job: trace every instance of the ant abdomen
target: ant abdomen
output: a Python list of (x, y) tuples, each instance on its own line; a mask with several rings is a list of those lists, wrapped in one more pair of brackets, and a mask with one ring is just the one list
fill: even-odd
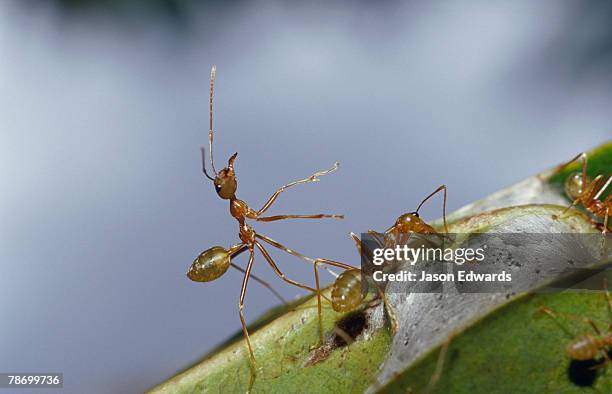
[(570, 358), (581, 361), (593, 359), (599, 354), (601, 350), (604, 346), (602, 339), (595, 337), (591, 335), (584, 335), (576, 338), (566, 346), (566, 352)]
[(355, 269), (345, 271), (337, 277), (331, 290), (332, 306), (335, 312), (347, 312), (352, 310), (362, 303), (364, 296), (364, 292), (362, 292), (362, 287), (361, 274), (360, 270)]
[(195, 259), (186, 275), (193, 281), (200, 282), (207, 282), (215, 280), (224, 274), (230, 266), (230, 252), (221, 246), (214, 246), (203, 252)]
[[(569, 197), (573, 200), (581, 196), (584, 190), (585, 184), (584, 186), (581, 173), (576, 172), (571, 174), (566, 178), (564, 186), (565, 192)], [(592, 181), (587, 177), (587, 185)]]

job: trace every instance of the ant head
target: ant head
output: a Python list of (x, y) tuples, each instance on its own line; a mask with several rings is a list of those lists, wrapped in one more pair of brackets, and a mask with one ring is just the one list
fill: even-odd
[(223, 199), (230, 199), (234, 197), (237, 189), (237, 181), (235, 175), (234, 166), (234, 162), (237, 156), (237, 153), (234, 153), (228, 161), (228, 166), (219, 171), (214, 180), (215, 189), (218, 195)]
[(570, 199), (574, 200), (581, 196), (586, 187), (591, 181), (589, 177), (586, 178), (587, 185), (583, 184), (582, 173), (576, 172), (571, 174), (567, 177), (564, 185), (566, 194), (570, 197)]
[(214, 178), (208, 173), (206, 168), (205, 151), (203, 147), (201, 148), (202, 158), (202, 168), (206, 177), (214, 183), (215, 189), (220, 198), (225, 199), (234, 199), (237, 186), (234, 168), (234, 163), (237, 153), (234, 153), (229, 159), (228, 166), (217, 172), (214, 165), (213, 154), (213, 104), (214, 84), (216, 72), (216, 68), (213, 64), (211, 71), (210, 86), (210, 102), (209, 144), (210, 162), (212, 172), (215, 176)]
[(411, 232), (414, 227), (422, 222), (417, 211), (414, 212), (406, 213), (398, 217), (393, 227), (400, 233)]

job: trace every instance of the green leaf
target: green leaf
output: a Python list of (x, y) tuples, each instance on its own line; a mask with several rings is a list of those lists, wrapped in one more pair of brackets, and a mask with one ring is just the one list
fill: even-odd
[[(612, 173), (612, 140), (588, 152), (587, 169), (587, 175), (592, 179), (599, 175), (610, 176)], [(582, 172), (581, 163), (577, 162), (574, 162), (557, 174), (551, 176), (549, 182), (562, 190), (565, 181), (570, 174), (577, 172)], [(608, 190), (603, 193), (601, 197), (602, 200), (612, 192), (612, 188), (608, 188)]]
[[(434, 389), (440, 392), (499, 392), (500, 387), (509, 392), (573, 392), (578, 389), (566, 378), (568, 360), (562, 349), (569, 339), (549, 318), (534, 318), (533, 313), (542, 305), (564, 312), (591, 316), (603, 326), (608, 320), (601, 294), (582, 293), (521, 295), (505, 294), (446, 294), (442, 297), (430, 294), (408, 294), (400, 290), (397, 294), (388, 294), (397, 315), (400, 331), (395, 337), (390, 334), (382, 304), (369, 303), (350, 315), (335, 313), (324, 301), (323, 322), (326, 340), (319, 348), (316, 300), (309, 296), (295, 305), (270, 311), (249, 330), (259, 368), (252, 392), (327, 392), (331, 393), (390, 392), (421, 391), (427, 386), (441, 346), (450, 334), (454, 335), (441, 378)], [(555, 221), (568, 204), (560, 186), (572, 167), (551, 178), (551, 171), (535, 176), (449, 214), (450, 232), (472, 234), (491, 232), (598, 233), (589, 216), (575, 209)], [(200, 362), (152, 389), (150, 393), (246, 392), (250, 375), (248, 352), (239, 332)], [(541, 253), (542, 275), (533, 275), (529, 282), (532, 289), (545, 285), (555, 267), (555, 257), (574, 253), (569, 244), (526, 249), (524, 253)], [(589, 172), (610, 174), (612, 170), (612, 143), (607, 143), (589, 153)], [(579, 256), (578, 268), (602, 262), (590, 245)], [(356, 334), (356, 341), (347, 346), (333, 329), (339, 325)], [(610, 390), (610, 378), (602, 377), (596, 381), (596, 388)], [(585, 325), (576, 323), (576, 333)], [(440, 227), (441, 220), (431, 222)]]
[[(534, 393), (548, 392), (553, 393), (575, 393), (612, 392), (612, 375), (601, 370), (591, 371), (587, 368), (578, 368), (579, 363), (572, 363), (572, 372), (585, 379), (592, 373), (595, 375), (593, 387), (580, 387), (569, 379), (570, 361), (564, 350), (571, 339), (554, 320), (540, 311), (540, 307), (546, 307), (558, 312), (572, 314), (580, 319), (558, 319), (575, 335), (593, 334), (593, 329), (579, 318), (587, 317), (595, 321), (602, 330), (606, 330), (611, 321), (607, 310), (605, 298), (601, 292), (568, 292), (559, 293), (542, 293), (523, 295), (493, 312), (452, 338), (444, 362), (440, 378), (431, 391), (437, 393), (489, 393), (493, 392)], [(379, 391), (381, 393), (413, 392), (418, 393), (428, 386), (439, 359), (441, 347), (435, 347)]]
[[(349, 346), (338, 347), (325, 359), (308, 367), (304, 367), (312, 353), (311, 348), (318, 343), (318, 328), (316, 312), (316, 299), (310, 298), (309, 300), (250, 335), (258, 365), (258, 372), (253, 388), (253, 392), (303, 392), (308, 387), (315, 387), (325, 392), (346, 392), (347, 388), (358, 392), (367, 387), (389, 348), (390, 336), (387, 331), (376, 328), (371, 330), (365, 329), (359, 340)], [(151, 390), (151, 393), (166, 393), (247, 392), (250, 375), (248, 352), (241, 337), (240, 339), (204, 361)], [(346, 315), (336, 313), (327, 306), (324, 311), (324, 325), (326, 332), (330, 332), (335, 322)]]

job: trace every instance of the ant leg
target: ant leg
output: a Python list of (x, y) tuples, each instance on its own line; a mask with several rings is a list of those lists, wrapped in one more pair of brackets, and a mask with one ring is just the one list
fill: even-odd
[(318, 305), (317, 303), (318, 310), (319, 322), (319, 330), (321, 343), (323, 343), (323, 339), (322, 312), (321, 294), (319, 281), (318, 268), (318, 264), (326, 264), (345, 269), (356, 269), (349, 265), (331, 260), (321, 258), (317, 258), (314, 262), (314, 269), (316, 288)]
[(585, 187), (587, 183), (587, 176), (586, 172), (587, 168), (587, 155), (584, 151), (570, 160), (557, 166), (553, 172), (551, 176), (555, 175), (562, 171), (565, 167), (574, 162), (580, 160), (582, 161), (581, 168), (582, 183)]
[(323, 171), (318, 172), (314, 174), (307, 178), (292, 182), (280, 187), (277, 191), (273, 193), (266, 203), (256, 212), (257, 217), (258, 216), (264, 213), (275, 201), (282, 192), (291, 187), (299, 184), (319, 181), (318, 177), (326, 175), (337, 170), (339, 165), (340, 164), (336, 162), (330, 169)]
[[(598, 200), (602, 194), (608, 187), (611, 184), (612, 180), (612, 174), (605, 183), (597, 192), (593, 197), (594, 200)], [(608, 199), (610, 198), (609, 196)]]
[(601, 336), (601, 332), (600, 331), (594, 322), (590, 318), (586, 318), (585, 316), (584, 321), (589, 324), (594, 331), (598, 336)]
[[(284, 304), (288, 304), (287, 300), (282, 297), (269, 283), (260, 278), (254, 274), (250, 274), (251, 278), (265, 287), (271, 292)], [(232, 262), (229, 262), (231, 266), (244, 274), (246, 274), (246, 272), (243, 268)]]
[[(242, 325), (243, 334), (249, 351), (252, 371), (252, 376), (254, 376), (256, 372), (256, 363), (254, 353), (252, 348), (246, 323), (243, 312), (244, 306), (244, 300), (249, 279), (254, 259), (254, 251), (251, 246), (249, 249), (250, 255), (242, 285), (241, 290), (239, 301), (239, 312), (240, 318)], [(252, 386), (252, 382), (251, 384), (248, 386)]]
[(542, 305), (539, 309), (540, 312), (550, 316), (560, 329), (569, 337), (573, 339), (575, 336), (572, 332), (559, 321), (560, 317), (559, 315), (548, 308), (543, 306)]
[(612, 299), (609, 292), (608, 287), (607, 278), (604, 278), (603, 283), (604, 293), (606, 300), (607, 304), (607, 308), (610, 322), (610, 324), (608, 328), (608, 332), (612, 330)]
[[(382, 242), (380, 238), (380, 234), (374, 230), (369, 229), (367, 232), (375, 241), (379, 247), (384, 249), (385, 247), (384, 243)], [(352, 234), (351, 232), (351, 237), (353, 237), (353, 239), (356, 239), (353, 232)], [(358, 246), (358, 249), (360, 249), (360, 246)]]
[[(386, 311), (389, 318), (392, 332), (394, 334), (398, 333), (399, 326), (397, 322), (397, 319), (394, 308), (391, 306), (386, 295), (377, 282), (376, 286), (379, 296), (382, 300)], [(355, 243), (359, 253), (361, 257), (366, 257), (368, 256), (363, 254), (363, 246), (362, 242), (356, 234), (351, 232), (350, 235), (353, 239)]]
[(300, 283), (286, 277), (280, 270), (270, 255), (259, 242), (255, 242), (255, 244), (274, 271), (280, 278), (288, 283), (311, 292), (316, 292), (316, 289), (306, 285)]
[(394, 335), (398, 333), (399, 327), (398, 322), (394, 308), (390, 304), (386, 295), (383, 291), (378, 284), (376, 284), (377, 290), (382, 301), (390, 321), (391, 330)]
[(315, 271), (316, 289), (300, 283), (286, 277), (284, 273), (280, 271), (280, 270), (269, 254), (265, 249), (259, 242), (255, 242), (255, 244), (274, 271), (281, 279), (291, 284), (300, 288), (305, 289), (309, 291), (315, 292), (317, 296), (317, 304), (319, 324), (319, 333), (321, 342), (323, 342), (322, 316), (321, 299), (321, 295), (319, 287), (318, 274), (316, 267), (318, 262), (314, 262)]
[(580, 202), (580, 198), (578, 198), (574, 200), (571, 205), (567, 207), (562, 211), (560, 215), (552, 215), (553, 219), (556, 220), (560, 218), (564, 217), (569, 210)]
[[(306, 256), (279, 243), (268, 237), (262, 234), (257, 233), (254, 235), (269, 244), (290, 254), (294, 256), (307, 261), (314, 264), (318, 260), (307, 256)], [(322, 297), (331, 303), (331, 300), (322, 294)], [(306, 286), (309, 290), (314, 292), (316, 290)], [(258, 242), (260, 249), (264, 247)], [(318, 259), (321, 260), (325, 259)]]
[(304, 255), (296, 251), (286, 247), (270, 238), (262, 234), (256, 233), (256, 235), (255, 236), (275, 247), (284, 251), (292, 255), (307, 261), (314, 263), (315, 259), (312, 258)]
[(345, 215), (333, 214), (316, 214), (312, 215), (280, 215), (264, 217), (256, 217), (254, 218), (256, 221), (267, 222), (282, 220), (289, 219), (317, 219), (324, 218), (343, 219)]
[(315, 281), (317, 301), (317, 311), (318, 315), (319, 331), (320, 343), (323, 343), (324, 339), (323, 331), (322, 316), (322, 306), (320, 286), (319, 279), (318, 271), (318, 267), (319, 261), (315, 261), (313, 265), (314, 269)]
[(441, 376), (443, 369), (447, 352), (449, 347), (452, 340), (452, 333), (442, 346), (439, 353), (434, 372), (430, 378), (429, 382), (423, 393), (429, 393), (433, 388), (436, 384)]
[(418, 212), (422, 205), (430, 198), (436, 194), (441, 191), (443, 191), (443, 220), (446, 234), (447, 232), (448, 234), (448, 228), (446, 218), (446, 208), (447, 192), (447, 188), (445, 185), (441, 185), (433, 192), (424, 199), (418, 206), (415, 212), (419, 213)]

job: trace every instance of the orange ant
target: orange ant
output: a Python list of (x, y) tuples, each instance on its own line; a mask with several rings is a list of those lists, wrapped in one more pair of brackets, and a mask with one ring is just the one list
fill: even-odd
[[(406, 241), (406, 238), (413, 234), (441, 235), (438, 231), (421, 219), (418, 212), (425, 202), (438, 193), (443, 191), (443, 220), (445, 232), (448, 235), (448, 229), (446, 217), (446, 211), (447, 189), (446, 185), (441, 185), (425, 198), (422, 201), (417, 207), (415, 211), (407, 213), (401, 215), (391, 227), (384, 232), (385, 239), (385, 243), (390, 241), (401, 242)], [(373, 230), (367, 231), (372, 234), (376, 234)]]
[[(606, 181), (603, 174), (597, 175), (592, 181), (587, 175), (587, 155), (584, 151), (569, 161), (558, 166), (553, 173), (553, 175), (557, 174), (570, 164), (576, 161), (580, 160), (582, 169), (580, 173), (576, 172), (571, 174), (566, 178), (564, 186), (565, 192), (573, 201), (571, 205), (564, 210), (561, 215), (562, 216), (571, 208), (575, 205), (582, 204), (583, 207), (597, 218), (603, 218), (603, 224), (602, 235), (608, 233), (608, 221), (609, 217), (612, 213), (612, 193), (603, 202), (600, 197), (612, 181), (612, 174)], [(556, 215), (552, 218), (557, 219)]]
[[(446, 193), (447, 189), (445, 185), (441, 185), (421, 202), (415, 211), (401, 215), (392, 226), (383, 233), (384, 238), (384, 242), (378, 242), (381, 247), (390, 247), (392, 242), (399, 242), (412, 234), (419, 234), (442, 235), (431, 226), (423, 221), (419, 216), (418, 212), (424, 203), (436, 194), (443, 191), (443, 221), (446, 234), (448, 234), (448, 228), (446, 218)], [(348, 269), (337, 277), (332, 287), (332, 306), (335, 311), (342, 312), (347, 312), (355, 309), (363, 302), (366, 292), (362, 291), (362, 287), (368, 284), (362, 284), (361, 271), (356, 269)], [(398, 330), (397, 321), (393, 309), (389, 304), (387, 298), (382, 289), (377, 286), (379, 295), (383, 301), (386, 309), (391, 321), (392, 330), (395, 334)], [(351, 233), (351, 236), (355, 242), (360, 255), (367, 258), (370, 254), (363, 252), (364, 246), (362, 242), (355, 233)], [(370, 229), (368, 233), (372, 235), (377, 239), (380, 234)]]
[[(586, 317), (581, 318), (593, 329), (594, 334), (585, 334), (575, 335), (562, 324), (558, 320), (559, 316), (571, 319), (576, 319), (576, 317), (571, 315), (557, 313), (544, 306), (540, 307), (540, 312), (544, 313), (554, 319), (555, 322), (572, 340), (566, 345), (565, 350), (566, 355), (573, 361), (570, 366), (579, 369), (581, 374), (587, 374), (592, 370), (591, 376), (576, 376), (571, 380), (578, 385), (590, 385), (595, 377), (595, 369), (605, 367), (611, 362), (609, 355), (610, 350), (612, 350), (612, 299), (609, 293), (606, 280), (604, 280), (604, 293), (609, 317), (611, 322), (606, 333), (602, 333), (597, 326), (594, 321)], [(600, 356), (604, 358), (603, 362), (597, 360)], [(587, 382), (583, 382), (586, 378)]]
[(229, 159), (227, 167), (217, 172), (214, 165), (213, 154), (213, 98), (216, 69), (214, 65), (211, 70), (210, 87), (210, 113), (209, 146), (210, 164), (214, 177), (208, 174), (205, 157), (205, 149), (201, 148), (202, 158), (202, 168), (205, 176), (214, 183), (215, 189), (219, 197), (229, 201), (230, 215), (238, 221), (240, 242), (226, 249), (220, 246), (215, 246), (203, 252), (195, 259), (187, 273), (189, 279), (199, 282), (206, 282), (215, 280), (224, 274), (232, 263), (231, 259), (247, 249), (249, 253), (248, 265), (244, 269), (234, 266), (244, 273), (239, 300), (239, 313), (245, 341), (249, 352), (252, 370), (250, 386), (252, 385), (256, 368), (255, 358), (243, 312), (245, 295), (254, 260), (255, 249), (259, 250), (272, 269), (280, 278), (288, 283), (303, 289), (320, 294), (318, 280), (315, 288), (300, 283), (286, 277), (259, 240), (293, 255), (314, 263), (316, 274), (316, 266), (320, 263), (325, 263), (345, 269), (355, 268), (344, 264), (322, 259), (312, 259), (286, 247), (264, 235), (256, 232), (245, 220), (249, 219), (265, 222), (299, 218), (304, 219), (314, 219), (325, 218), (342, 219), (344, 215), (328, 214), (262, 216), (273, 204), (281, 193), (291, 187), (299, 184), (319, 181), (320, 177), (335, 171), (338, 167), (338, 163), (329, 169), (314, 174), (307, 178), (289, 183), (277, 189), (259, 210), (253, 210), (243, 201), (236, 197), (237, 182), (234, 165), (237, 153), (233, 154)]

